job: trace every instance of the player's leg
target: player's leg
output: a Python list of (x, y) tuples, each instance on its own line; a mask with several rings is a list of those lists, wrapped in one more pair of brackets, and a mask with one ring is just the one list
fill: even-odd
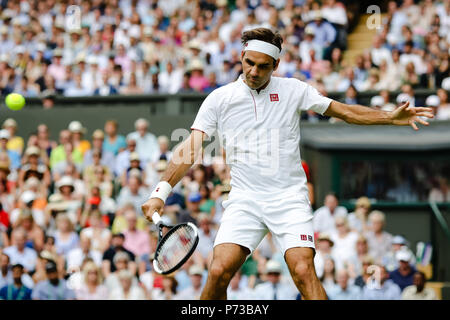
[(221, 299), (225, 300), (227, 297), (226, 293), (230, 280), (245, 261), (247, 256), (251, 252), (248, 248), (232, 243), (222, 243), (214, 247), (212, 261), (208, 271), (208, 278), (200, 298), (202, 300), (217, 300)]
[(315, 251), (314, 242), (314, 233), (312, 221), (313, 215), (308, 202), (300, 200), (296, 197), (285, 197), (278, 200), (267, 201), (265, 204), (266, 211), (264, 215), (264, 221), (272, 235), (277, 246), (283, 254), (293, 279), (304, 299), (327, 299), (326, 294), (316, 274), (313, 260)]
[(302, 296), (302, 299), (309, 300), (323, 300), (327, 299), (326, 293), (321, 283), (316, 274), (314, 264), (314, 249), (309, 247), (295, 247), (288, 249), (285, 253), (285, 259), (293, 279)]

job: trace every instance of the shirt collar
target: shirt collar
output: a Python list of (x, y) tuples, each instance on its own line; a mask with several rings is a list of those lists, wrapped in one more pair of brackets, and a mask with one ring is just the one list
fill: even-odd
[(266, 87), (258, 92), (258, 91), (249, 87), (244, 81), (244, 75), (242, 74), (240, 74), (238, 78), (238, 81), (252, 92), (252, 94), (260, 95), (263, 94), (267, 93), (272, 87), (273, 85), (273, 76), (271, 76), (269, 83)]

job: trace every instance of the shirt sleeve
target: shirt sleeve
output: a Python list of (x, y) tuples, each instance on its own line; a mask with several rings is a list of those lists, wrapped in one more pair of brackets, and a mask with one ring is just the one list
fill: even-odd
[(311, 110), (322, 115), (327, 110), (329, 106), (332, 101), (333, 100), (320, 94), (318, 90), (312, 86), (308, 84), (304, 83), (299, 80), (296, 80), (299, 86), (302, 86), (302, 88), (299, 88), (299, 92), (302, 92), (299, 103), (298, 110), (303, 111)]
[(210, 138), (214, 132), (217, 128), (217, 120), (218, 122), (217, 112), (220, 102), (218, 98), (217, 91), (212, 91), (206, 98), (203, 102), (191, 127), (191, 129), (196, 129), (206, 133)]

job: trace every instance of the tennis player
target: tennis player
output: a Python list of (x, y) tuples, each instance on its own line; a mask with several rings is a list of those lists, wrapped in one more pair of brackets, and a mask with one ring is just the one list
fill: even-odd
[(349, 123), (364, 125), (410, 125), (418, 131), (417, 123), (429, 125), (422, 117), (432, 118), (431, 108), (409, 107), (407, 102), (392, 112), (376, 110), (364, 106), (343, 104), (323, 96), (313, 87), (299, 80), (291, 78), (271, 77), (279, 65), (282, 37), (266, 28), (257, 28), (242, 33), (243, 49), (241, 55), (243, 73), (236, 81), (212, 91), (202, 103), (191, 129), (191, 135), (179, 146), (162, 178), (151, 195), (150, 199), (142, 205), (142, 209), (149, 221), (155, 211), (162, 213), (164, 203), (172, 188), (202, 156), (202, 142), (217, 130), (226, 152), (227, 163), (231, 170), (231, 190), (228, 200), (223, 203), (225, 209), (215, 241), (212, 261), (208, 271), (208, 278), (200, 299), (226, 299), (226, 290), (230, 280), (267, 233), (271, 232), (277, 246), (283, 254), (293, 279), (304, 299), (327, 299), (325, 291), (316, 275), (313, 260), (315, 253), (312, 219), (313, 215), (309, 200), (305, 174), (301, 166), (299, 121), (301, 111), (312, 110), (320, 114), (341, 119)]

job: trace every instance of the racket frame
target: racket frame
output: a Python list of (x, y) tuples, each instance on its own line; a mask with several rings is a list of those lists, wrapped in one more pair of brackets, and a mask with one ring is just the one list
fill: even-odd
[[(155, 252), (155, 256), (153, 260), (153, 267), (156, 272), (163, 275), (172, 273), (183, 265), (191, 256), (195, 250), (197, 246), (199, 241), (198, 228), (194, 224), (190, 222), (173, 225), (165, 225), (157, 212), (155, 212), (152, 217), (153, 222), (155, 223), (159, 230), (158, 235), (158, 241), (157, 246)], [(173, 267), (168, 270), (164, 271), (159, 268), (157, 260), (161, 246), (164, 244), (164, 239), (168, 238), (171, 234), (175, 232), (180, 228), (186, 226), (186, 225), (190, 227), (194, 230), (194, 243), (192, 247), (182, 260)], [(164, 227), (169, 229), (163, 237), (163, 229)]]

